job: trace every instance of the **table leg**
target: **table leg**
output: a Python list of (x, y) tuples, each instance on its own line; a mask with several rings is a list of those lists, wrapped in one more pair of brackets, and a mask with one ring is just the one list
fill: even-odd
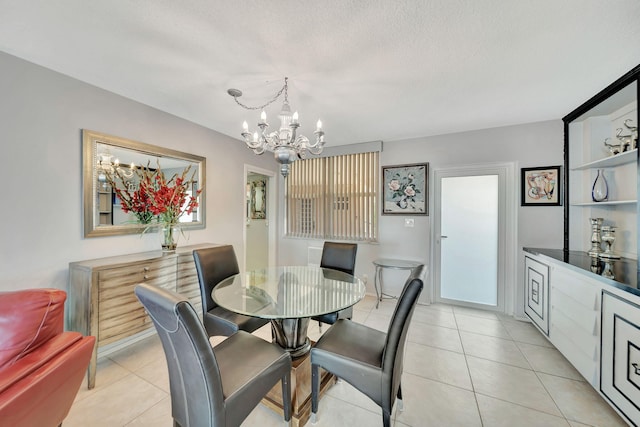
[[(301, 427), (307, 424), (311, 414), (311, 371), (310, 354), (308, 353), (301, 357), (297, 358), (292, 361), (291, 383), (291, 408), (292, 410), (291, 427)], [(283, 413), (283, 407), (282, 388), (280, 383), (277, 383), (262, 401), (264, 405), (282, 415)], [(335, 376), (321, 368), (320, 371), (320, 397), (336, 382)]]
[[(374, 285), (376, 292), (377, 299), (376, 304), (376, 309), (378, 309), (380, 301), (382, 301), (382, 269), (380, 266), (376, 266), (376, 270), (374, 276)], [(380, 291), (378, 291), (378, 286), (380, 286)]]
[(290, 318), (288, 319), (271, 319), (272, 332), (276, 342), (283, 348), (289, 352), (292, 358), (300, 357), (306, 354), (310, 351), (311, 345), (307, 334), (310, 318)]

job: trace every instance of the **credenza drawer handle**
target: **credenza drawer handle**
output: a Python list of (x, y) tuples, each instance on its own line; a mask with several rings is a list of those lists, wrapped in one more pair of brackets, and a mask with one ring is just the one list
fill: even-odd
[(632, 365), (634, 368), (635, 373), (636, 375), (640, 375), (640, 368), (638, 364), (637, 363), (633, 363)]
[(151, 269), (149, 267), (145, 267), (142, 269), (146, 272), (147, 272)]
[(149, 277), (148, 275), (144, 275), (144, 277), (142, 277), (146, 280), (150, 278)]

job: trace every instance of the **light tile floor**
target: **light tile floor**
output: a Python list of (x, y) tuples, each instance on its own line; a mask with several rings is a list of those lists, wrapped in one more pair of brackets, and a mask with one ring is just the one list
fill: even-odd
[[(626, 425), (569, 363), (531, 324), (490, 312), (445, 305), (416, 306), (407, 342), (403, 380), (404, 411), (393, 410), (392, 419), (395, 427), (418, 426), (552, 426), (575, 427), (594, 426), (609, 427)], [(95, 388), (88, 391), (84, 383), (63, 426), (67, 427), (132, 426), (172, 426), (167, 367), (160, 341), (154, 336), (100, 360)], [(344, 381), (332, 387), (320, 402), (318, 427), (363, 426), (378, 426), (382, 424), (380, 408)], [(395, 305), (395, 300), (384, 300), (376, 310), (374, 297), (367, 297), (354, 308), (354, 321), (385, 331)], [(259, 404), (242, 426), (283, 426), (282, 418)], [(320, 336), (317, 323), (313, 322), (308, 335), (315, 340)], [(270, 340), (270, 330), (268, 326), (255, 333)], [(223, 339), (215, 337), (214, 344)]]

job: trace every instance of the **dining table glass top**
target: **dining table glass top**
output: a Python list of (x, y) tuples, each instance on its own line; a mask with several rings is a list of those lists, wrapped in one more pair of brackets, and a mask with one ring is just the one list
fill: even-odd
[(212, 298), (220, 306), (231, 311), (250, 316), (269, 319), (305, 318), (339, 311), (355, 304), (365, 296), (365, 286), (361, 280), (349, 274), (330, 269), (307, 266), (282, 266), (255, 270), (234, 275), (220, 282), (212, 291)]

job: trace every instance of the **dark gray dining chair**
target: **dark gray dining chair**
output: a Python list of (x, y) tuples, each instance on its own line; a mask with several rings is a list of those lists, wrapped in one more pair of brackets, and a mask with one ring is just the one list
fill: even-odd
[(285, 422), (289, 422), (291, 417), (291, 393), (290, 389), (291, 359), (287, 352), (275, 344), (269, 343), (244, 331), (238, 331), (212, 349), (205, 330), (193, 307), (186, 299), (177, 293), (147, 284), (139, 284), (135, 289), (136, 295), (149, 314), (160, 337), (168, 365), (172, 411), (175, 427), (222, 427), (239, 426), (271, 389), (281, 380)]
[(319, 369), (323, 368), (350, 384), (370, 398), (382, 408), (383, 426), (389, 427), (392, 409), (397, 396), (399, 409), (402, 405), (401, 377), (403, 370), (404, 349), (409, 325), (416, 303), (423, 288), (423, 282), (419, 279), (413, 279), (406, 282), (392, 317), (387, 333), (344, 319), (339, 320), (322, 336), (311, 350), (312, 378), (312, 423), (317, 419), (319, 387)]
[(414, 279), (420, 279), (425, 269), (425, 268), (424, 264), (422, 264), (417, 267), (413, 269), (408, 277), (407, 281), (410, 281)]
[(217, 305), (213, 300), (211, 294), (214, 287), (221, 281), (240, 272), (234, 250), (231, 244), (209, 248), (194, 250), (193, 254), (201, 293), (204, 326), (209, 336), (223, 335), (228, 336), (240, 330), (252, 332), (267, 324), (270, 320), (242, 315), (225, 309)]
[[(336, 270), (352, 275), (354, 275), (357, 250), (357, 244), (336, 242), (325, 242), (323, 248), (320, 267)], [(320, 332), (322, 331), (322, 323), (329, 324), (333, 324), (339, 319), (351, 319), (353, 315), (353, 309), (350, 307), (340, 311), (312, 317), (313, 320), (318, 321)]]

